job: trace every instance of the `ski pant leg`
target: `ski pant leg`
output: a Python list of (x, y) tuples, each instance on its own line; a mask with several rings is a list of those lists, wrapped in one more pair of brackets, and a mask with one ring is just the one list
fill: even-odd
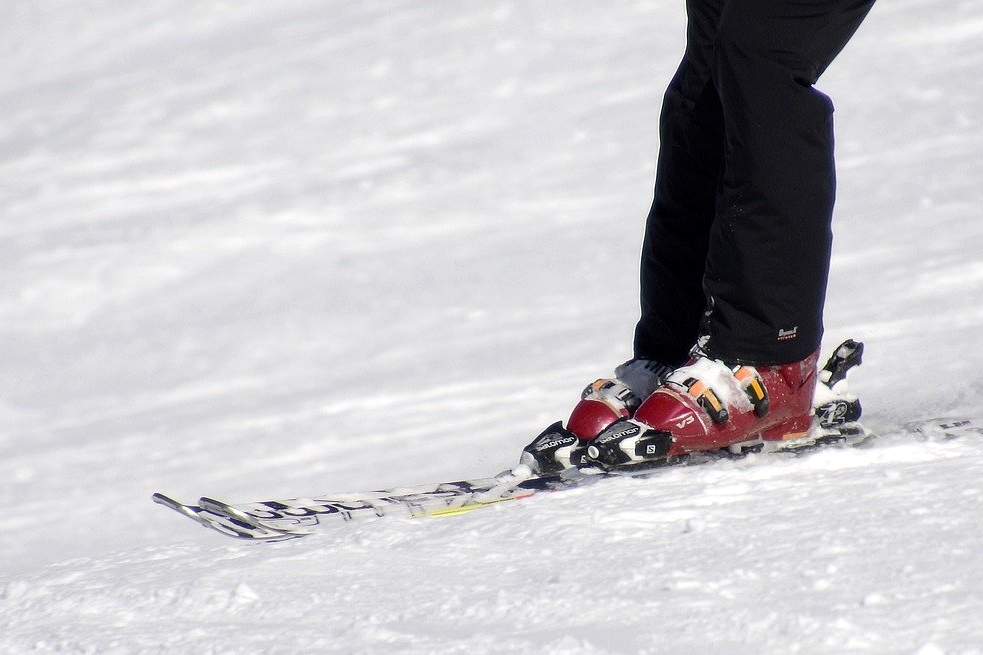
[(711, 225), (714, 219), (715, 199), (723, 164), (723, 117), (716, 89), (712, 81), (713, 43), (725, 0), (687, 0), (687, 51), (665, 94), (660, 121), (660, 143), (654, 199), (646, 224), (641, 261), (641, 317), (635, 329), (634, 352), (636, 357), (652, 359), (674, 366), (682, 364), (697, 337), (705, 309), (703, 281)]
[(728, 0), (720, 18), (713, 53), (712, 75), (720, 100), (724, 125), (724, 167), (707, 253), (704, 288), (709, 308), (707, 349), (715, 358), (757, 364), (776, 364), (799, 361), (817, 349), (822, 338), (822, 317), (831, 248), (831, 221), (835, 190), (831, 101), (812, 86), (851, 37), (873, 4), (873, 0)]

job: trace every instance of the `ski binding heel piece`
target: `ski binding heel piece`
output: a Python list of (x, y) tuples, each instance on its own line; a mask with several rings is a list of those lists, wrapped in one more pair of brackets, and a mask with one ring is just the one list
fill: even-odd
[(829, 428), (858, 421), (863, 413), (859, 399), (849, 392), (846, 379), (848, 372), (862, 363), (863, 343), (849, 338), (841, 344), (819, 372), (819, 382), (816, 386), (814, 401), (814, 413), (821, 428)]

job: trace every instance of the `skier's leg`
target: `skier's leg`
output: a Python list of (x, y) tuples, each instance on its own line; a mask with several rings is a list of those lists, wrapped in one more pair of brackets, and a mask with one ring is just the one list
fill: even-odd
[(831, 247), (830, 227), (835, 187), (831, 101), (812, 86), (856, 30), (874, 0), (814, 0), (806, 3), (783, 0), (730, 0), (722, 13), (714, 49), (713, 79), (721, 101), (725, 127), (724, 173), (709, 244), (704, 285), (710, 306), (708, 351), (716, 358), (735, 363), (774, 364), (799, 361), (816, 351), (822, 337), (822, 316)]
[(635, 357), (675, 366), (683, 362), (696, 339), (705, 306), (702, 284), (710, 229), (714, 216), (714, 197), (719, 183), (723, 160), (723, 118), (717, 92), (711, 80), (714, 36), (725, 0), (687, 0), (687, 45), (684, 57), (665, 94), (660, 123), (660, 144), (654, 200), (647, 221), (641, 261), (641, 318), (636, 327), (634, 345)]

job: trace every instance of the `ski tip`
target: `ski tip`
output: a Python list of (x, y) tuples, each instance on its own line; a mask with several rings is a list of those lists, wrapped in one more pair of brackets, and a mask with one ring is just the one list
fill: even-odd
[(210, 505), (217, 508), (227, 509), (232, 507), (227, 503), (219, 500), (204, 496), (200, 497), (198, 502), (200, 506), (205, 507), (203, 506)]
[(201, 510), (201, 508), (184, 504), (161, 493), (157, 492), (152, 495), (153, 502), (164, 506), (192, 519), (200, 522), (198, 515)]
[(160, 504), (171, 508), (176, 509), (183, 504), (159, 492), (152, 493), (152, 499), (154, 503)]
[(152, 500), (181, 514), (205, 527), (230, 537), (255, 542), (272, 542), (295, 538), (301, 534), (288, 533), (271, 529), (238, 519), (228, 513), (217, 511), (221, 508), (235, 509), (222, 502), (212, 500), (212, 506), (187, 505), (158, 492), (152, 495)]
[(198, 506), (210, 512), (228, 517), (248, 524), (257, 527), (256, 520), (250, 517), (244, 512), (223, 501), (222, 501), (205, 496), (201, 496), (198, 501)]
[(276, 526), (255, 517), (243, 510), (223, 501), (204, 496), (199, 498), (198, 505), (207, 512), (224, 516), (234, 521), (245, 525), (255, 530), (275, 536), (277, 535), (295, 537), (305, 536), (312, 533), (308, 531)]

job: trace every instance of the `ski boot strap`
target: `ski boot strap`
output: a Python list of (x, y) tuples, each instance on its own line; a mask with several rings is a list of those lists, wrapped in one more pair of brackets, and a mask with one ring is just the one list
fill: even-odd
[(695, 399), (697, 403), (710, 417), (714, 422), (719, 424), (726, 422), (729, 418), (729, 412), (725, 406), (720, 400), (718, 395), (713, 389), (698, 379), (693, 377), (689, 377), (684, 380), (681, 385), (691, 397)]
[(755, 414), (760, 418), (766, 416), (770, 407), (770, 403), (766, 388), (759, 372), (753, 366), (740, 365), (733, 367), (734, 376), (744, 390), (754, 409)]
[(599, 379), (586, 387), (581, 395), (582, 400), (595, 400), (603, 403), (612, 409), (619, 416), (632, 416), (643, 401), (625, 383), (617, 379)]

